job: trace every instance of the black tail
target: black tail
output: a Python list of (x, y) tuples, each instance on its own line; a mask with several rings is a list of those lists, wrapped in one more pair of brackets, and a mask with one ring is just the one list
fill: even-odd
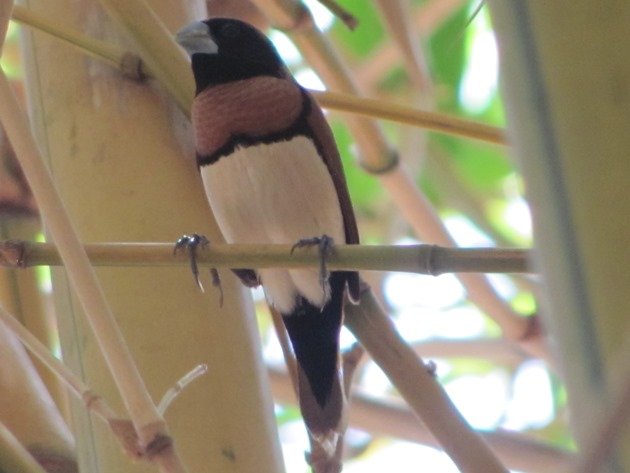
[[(343, 298), (347, 274), (342, 272), (332, 272), (329, 279), (331, 299), (323, 308), (318, 308), (300, 296), (296, 309), (290, 314), (283, 314), (283, 319), (296, 356), (300, 373), (299, 397), (302, 414), (309, 429), (315, 433), (324, 433), (337, 427), (341, 418), (344, 400), (339, 369), (339, 334), (341, 327)], [(314, 396), (315, 402), (310, 401)]]

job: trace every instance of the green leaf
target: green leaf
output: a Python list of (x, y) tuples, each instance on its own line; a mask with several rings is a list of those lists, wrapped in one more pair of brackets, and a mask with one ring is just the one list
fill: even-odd
[(358, 26), (353, 30), (348, 29), (346, 25), (336, 19), (331, 31), (333, 38), (339, 44), (348, 49), (349, 52), (358, 57), (367, 57), (377, 44), (381, 43), (385, 36), (385, 31), (379, 17), (378, 9), (374, 7), (373, 2), (366, 0), (344, 0), (339, 2), (342, 6), (352, 13), (358, 20)]

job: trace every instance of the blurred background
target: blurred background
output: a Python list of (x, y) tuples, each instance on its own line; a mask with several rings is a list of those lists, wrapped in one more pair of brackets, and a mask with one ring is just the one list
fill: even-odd
[[(436, 375), (462, 414), (475, 429), (492, 434), (499, 444), (509, 444), (513, 456), (518, 457), (519, 445), (552, 455), (575, 449), (567, 423), (566, 392), (555, 371), (513, 339), (505, 338), (497, 323), (467, 297), (467, 291), (454, 275), (430, 276), (377, 272), (363, 274), (406, 340), (424, 360), (434, 362)], [(392, 21), (387, 1), (345, 0), (338, 2), (357, 18), (357, 27), (352, 31), (316, 0), (305, 1), (319, 29), (328, 37), (361, 94), (417, 108), (430, 109), (500, 127), (505, 126), (504, 110), (498, 88), (499, 78), (497, 45), (487, 8), (478, 1), (450, 0), (416, 0), (402, 3), (404, 24)], [(381, 121), (382, 132), (458, 247), (529, 247), (532, 243), (531, 220), (522, 177), (504, 147)], [(353, 421), (347, 437), (345, 472), (380, 472), (395, 465), (395, 472), (425, 471), (438, 473), (459, 471), (432, 441), (409, 426), (417, 422), (383, 372), (366, 356), (356, 375), (355, 394), (365, 406)], [(363, 244), (391, 244), (436, 243), (428, 237), (425, 241), (403, 216), (377, 176), (365, 170), (358, 161), (361, 154), (344, 114), (327, 112), (342, 158)], [(0, 139), (0, 236), (9, 222), (37, 226), (37, 209), (6, 141)], [(297, 407), (277, 398), (276, 411), (287, 472), (308, 471), (303, 455), (309, 445)], [(538, 280), (535, 276), (491, 275), (487, 280), (500, 299), (518, 316), (534, 317), (538, 309), (536, 294)], [(273, 28), (268, 34), (300, 83), (309, 89), (326, 90), (326, 76), (299, 49), (287, 33)], [(271, 372), (286, 383), (281, 352), (261, 291), (253, 291), (266, 362)], [(19, 25), (11, 23), (0, 64), (18, 90), (22, 90)], [(50, 276), (44, 267), (37, 270), (39, 289), (44, 295), (51, 292)], [(245, 2), (209, 2), (209, 9), (220, 14)], [(545, 471), (523, 452), (519, 471)], [(248, 6), (238, 13), (264, 27), (267, 21)], [(344, 330), (341, 344), (349, 348), (354, 341), (352, 335)], [(49, 309), (50, 327), (54, 327), (54, 316)], [(400, 34), (413, 40), (407, 44)]]

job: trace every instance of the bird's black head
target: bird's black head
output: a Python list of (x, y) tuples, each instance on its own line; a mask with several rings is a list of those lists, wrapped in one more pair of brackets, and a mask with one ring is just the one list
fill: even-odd
[(284, 78), (286, 69), (282, 60), (269, 39), (254, 27), (239, 20), (224, 18), (216, 18), (200, 22), (191, 23), (177, 33), (176, 40), (190, 55), (198, 93), (210, 86), (264, 75)]

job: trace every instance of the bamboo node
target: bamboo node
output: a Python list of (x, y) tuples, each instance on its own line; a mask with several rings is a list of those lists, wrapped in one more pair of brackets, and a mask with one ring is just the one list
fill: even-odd
[(293, 18), (291, 18), (291, 23), (284, 25), (275, 25), (274, 27), (280, 31), (294, 33), (305, 33), (311, 31), (315, 28), (315, 23), (310, 11), (302, 2), (298, 2), (297, 11)]
[(94, 404), (102, 398), (91, 390), (86, 390), (88, 391), (83, 392), (81, 396), (84, 404), (88, 410), (92, 410), (94, 408)]
[(391, 150), (383, 159), (382, 164), (380, 162), (378, 167), (370, 165), (363, 160), (359, 159), (359, 164), (362, 169), (368, 173), (376, 176), (379, 175), (383, 175), (391, 172), (398, 167), (400, 161), (399, 154), (395, 150)]
[(425, 265), (425, 274), (433, 276), (437, 276), (441, 274), (441, 272), (436, 266), (435, 260), (436, 252), (441, 248), (437, 245), (433, 244), (434, 245), (429, 245), (423, 246), (428, 253), (426, 257), (422, 259), (422, 254), (423, 252), (421, 247), (421, 261), (424, 261)]
[(137, 54), (130, 52), (125, 52), (120, 61), (120, 69), (123, 76), (134, 81), (143, 82), (149, 77), (145, 69), (144, 64), (141, 58)]
[(113, 433), (119, 441), (126, 455), (135, 460), (140, 460), (143, 456), (133, 424), (129, 419), (109, 419), (108, 423)]
[(4, 242), (0, 242), (0, 265), (18, 268), (26, 268), (25, 258), (26, 250), (26, 245), (24, 241), (14, 240), (8, 240)]
[(35, 445), (28, 448), (29, 453), (36, 459), (37, 463), (43, 467), (46, 472), (51, 472), (78, 473), (78, 466), (76, 458), (71, 458), (50, 448), (46, 448), (40, 445)]
[(168, 449), (172, 447), (173, 441), (171, 437), (167, 435), (163, 434), (157, 434), (151, 442), (146, 446), (144, 454), (150, 460), (159, 455), (160, 455)]
[(540, 338), (543, 334), (543, 328), (538, 314), (535, 314), (527, 317), (527, 323), (523, 334), (519, 337), (519, 341), (523, 342)]

